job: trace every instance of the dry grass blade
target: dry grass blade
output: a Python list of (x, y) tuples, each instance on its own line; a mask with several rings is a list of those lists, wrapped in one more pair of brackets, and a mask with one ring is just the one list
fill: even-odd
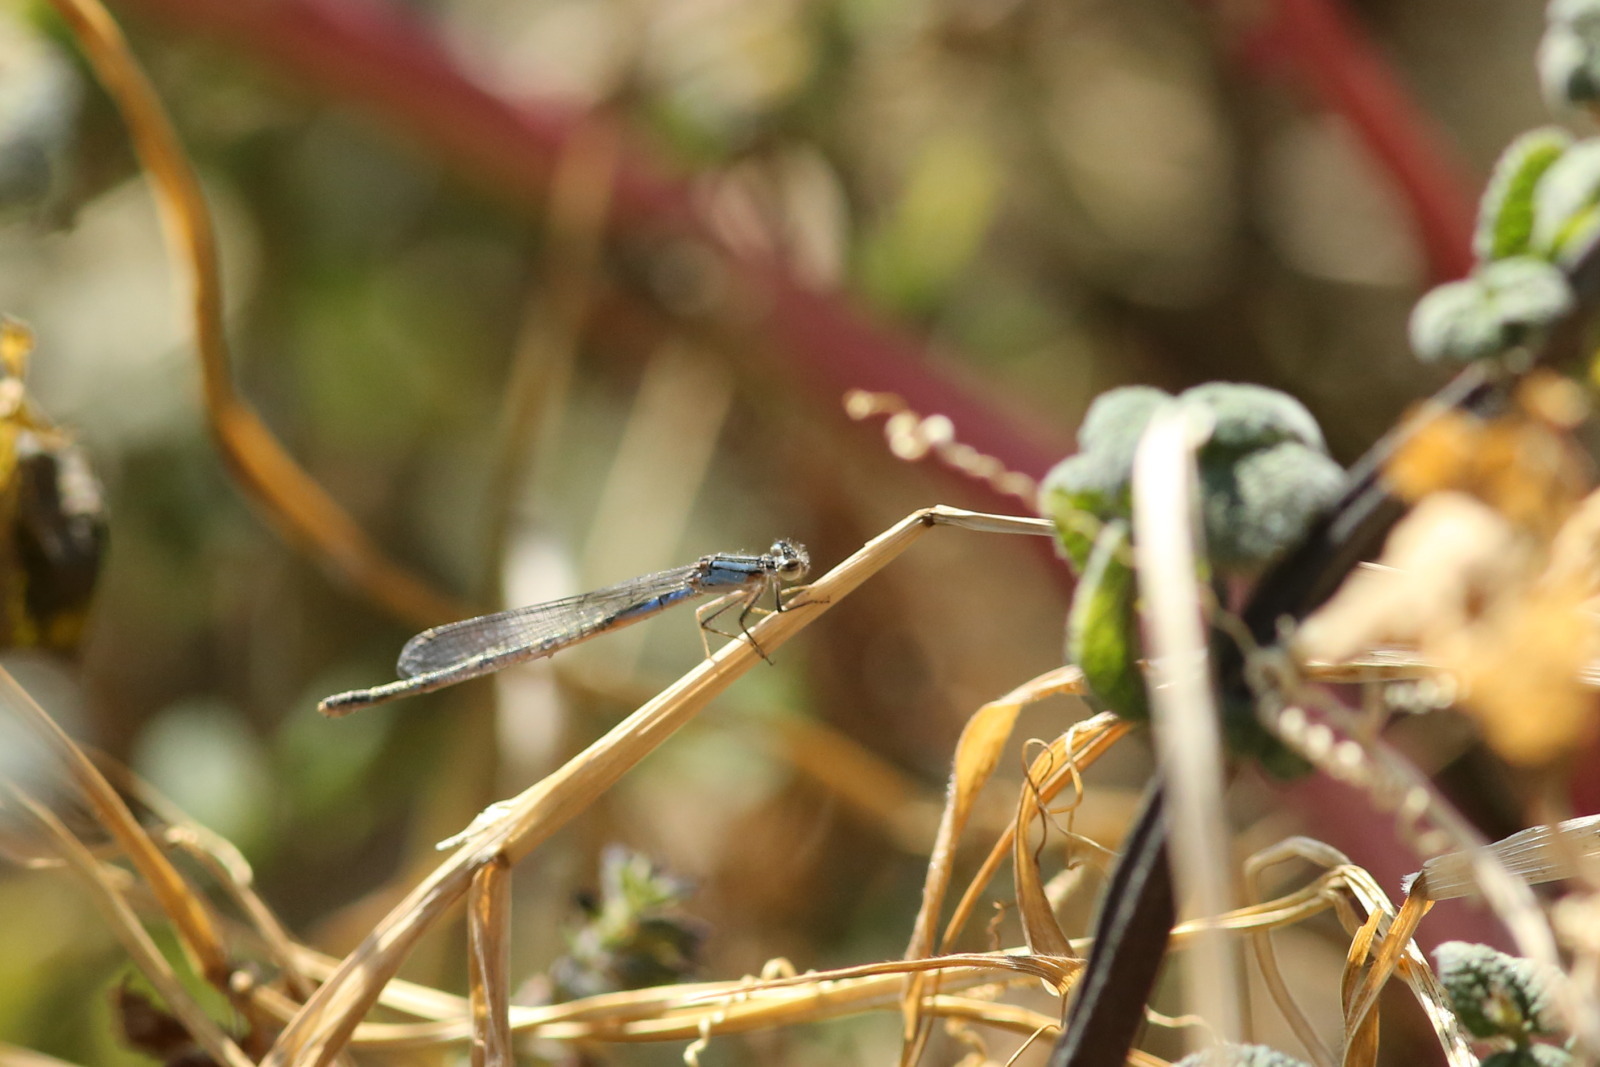
[[(1481, 834), (1434, 789), (1423, 773), (1379, 738), (1351, 739), (1369, 734), (1349, 710), (1313, 691), (1296, 692), (1348, 735), (1343, 741), (1326, 723), (1314, 722), (1302, 707), (1290, 705), (1266, 722), (1276, 735), (1304, 758), (1332, 777), (1366, 791), (1379, 810), (1398, 813), (1401, 834), (1424, 858), (1451, 848), (1468, 854), (1477, 887), (1515, 940), (1518, 953), (1552, 968), (1560, 969), (1554, 934), (1528, 884), (1511, 872), (1486, 845)], [(1576, 1004), (1562, 1003), (1564, 1022), (1590, 1040), (1589, 1030), (1600, 1023), (1600, 1014), (1581, 1011)], [(1434, 824), (1431, 830), (1420, 829), (1427, 822)]]
[(1370, 957), (1372, 943), (1375, 939), (1384, 913), (1374, 910), (1357, 932), (1349, 948), (1341, 983), (1341, 1000), (1345, 1009), (1345, 1045), (1342, 1067), (1373, 1067), (1376, 1061), (1379, 1035), (1379, 1018), (1373, 1015), (1357, 1013), (1354, 1008), (1362, 966)]
[[(1068, 939), (1058, 923), (1044, 886), (1039, 858), (1045, 842), (1036, 849), (1030, 847), (1029, 830), (1036, 816), (1044, 822), (1048, 834), (1049, 812), (1035, 785), (1035, 779), (1029, 776), (1020, 792), (1013, 833), (1013, 867), (1017, 908), (1025, 939), (1030, 951), (1044, 955), (1069, 956), (1073, 954)], [(1040, 780), (1047, 779), (1055, 768), (1046, 768)]]
[(756, 644), (769, 655), (935, 526), (950, 525), (981, 531), (1049, 535), (1051, 525), (1041, 520), (985, 515), (940, 506), (915, 512), (869, 543), (793, 599), (785, 611), (766, 616), (752, 629), (751, 640), (730, 642), (558, 770), (503, 806), (503, 815), (470, 834), (465, 843), (385, 917), (286, 1027), (263, 1062), (265, 1067), (323, 1067), (349, 1039), (364, 1013), (375, 1003), (419, 936), (464, 895), (477, 868), (501, 858), (514, 864), (573, 817), (763, 657)]
[[(764, 979), (677, 985), (600, 995), (560, 1004), (510, 1008), (510, 1026), (522, 1039), (624, 1042), (680, 1040), (793, 1025), (870, 1011), (894, 1010), (902, 998), (906, 974), (937, 974), (944, 989), (1043, 980), (1060, 990), (1077, 975), (1079, 959), (1057, 959), (1012, 950), (868, 964), (824, 972)], [(430, 1021), (415, 1023), (363, 1023), (352, 1033), (352, 1047), (396, 1050), (470, 1041), (475, 1029), (469, 1000), (395, 980), (384, 989), (384, 1005)], [(1342, 867), (1328, 871), (1301, 889), (1269, 902), (1179, 927), (1173, 934), (1175, 945), (1189, 944), (1202, 928), (1248, 931), (1294, 924), (1355, 896), (1357, 902), (1382, 898), (1359, 869)], [(942, 993), (925, 996), (918, 1008), (925, 1016), (948, 1016), (1028, 1035), (1050, 1020), (1014, 1006)], [(320, 976), (335, 972), (336, 962), (301, 948), (296, 963), (309, 974)], [(281, 1018), (289, 1017), (296, 1005), (262, 989), (257, 1003)], [(1088, 942), (1077, 942), (1072, 951), (1082, 953)]]
[(304, 1000), (312, 991), (311, 983), (296, 962), (295, 942), (281, 921), (254, 890), (254, 870), (234, 843), (193, 820), (144, 780), (113, 761), (102, 759), (97, 765), (117, 789), (137, 800), (150, 814), (165, 824), (158, 833), (162, 847), (177, 850), (192, 858), (236, 904), (250, 922), (252, 932), (260, 940), (260, 949), (273, 963), (294, 994)]
[[(1028, 773), (1029, 782), (1035, 782), (1039, 801), (1046, 804), (1068, 785), (1076, 782), (1081, 773), (1130, 730), (1130, 725), (1107, 711), (1077, 723), (1036, 758)], [(948, 951), (972, 915), (982, 894), (1006, 858), (1012, 851), (1016, 828), (1013, 823), (1000, 836), (954, 909), (940, 943), (940, 951)], [(1054, 776), (1046, 778), (1044, 772), (1045, 767), (1055, 768)]]
[[(1425, 1011), (1446, 1054), (1450, 1067), (1475, 1067), (1477, 1061), (1436, 977), (1414, 942), (1407, 938), (1396, 943), (1403, 949), (1396, 969)], [(1344, 892), (1364, 912), (1393, 919), (1395, 912), (1393, 904), (1370, 873), (1357, 866), (1340, 868)], [(1341, 919), (1354, 934), (1359, 924), (1347, 916), (1348, 908), (1340, 908)]]
[(474, 873), (467, 907), (469, 1000), (473, 1025), (471, 1067), (509, 1067), (513, 1062), (509, 1013), (510, 989), (510, 898), (511, 876), (509, 865), (502, 861), (486, 863)]
[(252, 1067), (252, 1061), (194, 1001), (118, 889), (105, 876), (97, 859), (52, 813), (15, 787), (5, 786), (8, 803), (35, 823), (52, 842), (58, 852), (91, 892), (96, 903), (134, 961), (190, 1035), (215, 1062), (226, 1067)]
[(209, 911), (142, 827), (117, 792), (83, 752), (15, 680), (9, 673), (0, 667), (0, 704), (29, 730), (57, 758), (100, 825), (107, 830), (148, 885), (174, 927), (197, 972), (218, 987), (225, 989), (231, 966)]
[[(1221, 914), (1232, 906), (1230, 876), (1231, 837), (1225, 819), (1221, 725), (1209, 669), (1209, 646), (1197, 584), (1204, 552), (1196, 513), (1199, 490), (1194, 464), (1195, 428), (1189, 416), (1181, 411), (1156, 416), (1139, 441), (1133, 472), (1133, 545), (1143, 606), (1142, 618), (1149, 659), (1151, 710), (1155, 745), (1168, 794), (1165, 816), (1169, 824), (1173, 872), (1179, 901), (1205, 915)], [(1207, 938), (1183, 958), (1183, 974), (1198, 1011), (1221, 1036), (1238, 1040), (1245, 1023), (1238, 995), (1244, 980), (1237, 954), (1221, 935)]]
[(1001, 698), (981, 706), (968, 721), (959, 738), (952, 763), (946, 802), (930, 859), (921, 904), (906, 953), (908, 959), (932, 953), (938, 918), (949, 885), (954, 851), (970, 817), (976, 798), (995, 770), (1019, 714), (1025, 706), (1053, 695), (1067, 694), (1080, 695), (1083, 691), (1082, 673), (1075, 667), (1062, 667), (1033, 679)]
[[(966, 827), (979, 793), (992, 776), (1022, 707), (1054, 694), (1082, 694), (1082, 673), (1074, 667), (1063, 667), (1035, 678), (999, 699), (983, 705), (967, 722), (957, 743), (944, 807), (927, 870), (921, 904), (906, 953), (907, 959), (929, 955), (934, 949), (938, 920), (952, 877), (954, 852)], [(913, 979), (907, 986), (905, 1005), (907, 1026), (903, 1061), (916, 1055), (912, 1047), (920, 1044), (915, 1011), (922, 998), (921, 980)]]
[[(1336, 1059), (1290, 991), (1278, 963), (1269, 932), (1263, 929), (1252, 934), (1257, 962), (1269, 994), (1310, 1057), (1314, 1067), (1335, 1067)], [(1294, 859), (1317, 863), (1330, 868), (1348, 865), (1348, 858), (1331, 847), (1308, 838), (1295, 837), (1256, 853), (1247, 859), (1244, 869), (1246, 889), (1252, 899), (1263, 897), (1263, 877), (1266, 870), (1279, 863)]]
[(1399, 912), (1391, 921), (1360, 985), (1349, 999), (1346, 1012), (1350, 1029), (1358, 1030), (1371, 1014), (1383, 986), (1399, 965), (1409, 947), (1414, 949), (1412, 939), (1421, 921), (1431, 906), (1431, 901), (1412, 895), (1406, 898)]
[(1448, 1067), (1478, 1067), (1479, 1061), (1453, 1009), (1453, 1004), (1431, 967), (1408, 956), (1400, 963), (1399, 974), (1409, 987), (1428, 1019), (1445, 1051)]
[[(1063, 991), (1075, 976), (1079, 962), (1009, 953), (973, 953), (906, 961), (889, 961), (779, 978), (673, 985), (595, 996), (554, 1005), (510, 1008), (511, 1028), (524, 1040), (650, 1042), (694, 1039), (706, 1033), (727, 1034), (795, 1025), (866, 1012), (895, 1010), (907, 974), (938, 972), (948, 989), (1043, 981)], [(363, 1023), (353, 1034), (352, 1046), (366, 1049), (420, 1048), (471, 1040), (472, 1024), (466, 999), (438, 993), (424, 1023)], [(944, 1014), (941, 1004), (953, 1014), (1024, 1034), (1036, 1028), (1042, 1017), (1007, 1004), (942, 994), (929, 997), (921, 1007), (930, 1014)]]
[(160, 100), (128, 48), (117, 25), (98, 0), (50, 0), (78, 40), (97, 77), (123, 116), (137, 155), (152, 184), (175, 256), (187, 271), (207, 415), (217, 443), (246, 493), (262, 505), (286, 539), (306, 550), (392, 614), (424, 626), (469, 614), (460, 604), (438, 592), (386, 556), (337, 503), (288, 454), (269, 429), (236, 392), (231, 377), (223, 315), (218, 248), (201, 188)]
[[(1025, 828), (1029, 819), (1069, 784), (1081, 788), (1080, 772), (1127, 731), (1127, 724), (1108, 712), (1078, 723), (1046, 747), (1033, 760), (1026, 771), (1018, 816), (1011, 821), (958, 903), (945, 929), (940, 948), (947, 953), (970, 917), (981, 895), (1009, 853), (1014, 861), (1019, 902), (1026, 900), (1027, 917), (1036, 927), (1046, 923), (1055, 927), (1053, 911), (1038, 877), (1037, 860), (1017, 845), (1026, 843)], [(910, 986), (920, 999), (906, 1003), (907, 1037), (902, 1046), (901, 1064), (909, 1064), (919, 1058), (929, 1035), (927, 1026), (915, 1026), (917, 1005), (928, 993), (919, 980)], [(1082, 690), (1082, 675), (1073, 668), (1064, 668), (1035, 679), (1035, 699), (1053, 692), (1067, 693)], [(1038, 939), (1043, 944), (1051, 935), (1042, 931)], [(1041, 910), (1046, 918), (1038, 919)]]

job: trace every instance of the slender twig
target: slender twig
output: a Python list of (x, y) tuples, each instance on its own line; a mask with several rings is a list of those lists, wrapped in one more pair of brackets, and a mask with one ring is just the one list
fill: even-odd
[(511, 1067), (513, 1060), (509, 1011), (510, 985), (510, 901), (511, 873), (506, 862), (490, 862), (478, 868), (474, 875), (468, 901), (468, 949), (470, 1004), (473, 1027), (471, 1067)]

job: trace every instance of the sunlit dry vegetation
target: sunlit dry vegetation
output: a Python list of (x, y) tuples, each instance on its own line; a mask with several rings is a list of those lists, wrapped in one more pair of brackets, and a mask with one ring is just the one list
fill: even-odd
[[(1600, 687), (1592, 313), (1600, 290), (1600, 142), (1585, 140), (1600, 87), (1600, 14), (1585, 0), (1534, 6), (1366, 2), (710, 0), (16, 0), (0, 17), (0, 916), (0, 1065), (316, 1066), (362, 1062), (1158, 1065), (1162, 1063), (1564, 1065), (1600, 1056), (1595, 690)], [(791, 537), (809, 556), (768, 555), (706, 634), (686, 609), (486, 677), (336, 719), (316, 714), (329, 694), (386, 683), (410, 634)]]

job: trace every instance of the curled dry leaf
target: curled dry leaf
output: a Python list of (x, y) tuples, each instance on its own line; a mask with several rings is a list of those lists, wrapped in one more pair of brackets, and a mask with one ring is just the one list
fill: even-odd
[(1416, 503), (1431, 493), (1454, 490), (1468, 493), (1495, 510), (1518, 528), (1547, 541), (1564, 522), (1592, 486), (1591, 472), (1582, 452), (1568, 435), (1586, 413), (1585, 401), (1574, 385), (1550, 373), (1533, 374), (1517, 391), (1511, 411), (1488, 420), (1458, 410), (1436, 414), (1424, 421), (1386, 465), (1385, 476), (1399, 496)]
[[(938, 920), (951, 879), (954, 854), (978, 796), (994, 772), (1022, 707), (1051, 695), (1083, 693), (1082, 671), (1069, 665), (1039, 676), (998, 700), (984, 705), (970, 718), (959, 739), (948, 786), (946, 804), (928, 866), (921, 905), (906, 954), (908, 960), (926, 956), (933, 952)], [(903, 1002), (907, 1047), (917, 1041), (924, 985), (920, 973), (908, 981)]]
[(1558, 760), (1594, 728), (1594, 695), (1580, 681), (1580, 672), (1600, 651), (1600, 628), (1589, 609), (1600, 583), (1600, 499), (1582, 497), (1590, 474), (1565, 433), (1580, 414), (1563, 383), (1538, 378), (1522, 390), (1512, 413), (1490, 421), (1455, 414), (1434, 420), (1400, 451), (1387, 472), (1400, 493), (1418, 503), (1392, 533), (1377, 565), (1358, 570), (1325, 607), (1306, 622), (1295, 640), (1303, 659), (1336, 663), (1386, 642), (1414, 646), (1427, 662), (1457, 678), (1466, 709), (1478, 719), (1489, 744), (1510, 762), (1537, 767)]
[(1392, 533), (1377, 567), (1360, 570), (1323, 609), (1308, 620), (1296, 638), (1297, 653), (1312, 661), (1337, 662), (1382, 643), (1414, 645), (1426, 661), (1457, 677), (1466, 709), (1478, 719), (1491, 746), (1511, 763), (1540, 766), (1558, 758), (1592, 727), (1594, 694), (1583, 685), (1578, 674), (1600, 649), (1600, 628), (1583, 608), (1594, 592), (1591, 584), (1573, 581), (1574, 566), (1549, 559), (1538, 543), (1486, 505), (1460, 492), (1429, 495)]
[(1461, 492), (1433, 494), (1417, 506), (1392, 532), (1377, 563), (1357, 569), (1329, 603), (1306, 620), (1296, 636), (1296, 651), (1304, 658), (1320, 662), (1340, 662), (1379, 644), (1412, 644), (1429, 649), (1456, 634), (1474, 618), (1497, 589), (1524, 582), (1535, 564), (1531, 548), (1505, 519), (1488, 506)]

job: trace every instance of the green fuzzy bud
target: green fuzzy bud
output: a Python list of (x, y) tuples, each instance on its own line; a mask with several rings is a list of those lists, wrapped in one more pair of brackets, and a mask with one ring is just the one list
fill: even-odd
[(1555, 1033), (1550, 986), (1556, 977), (1550, 970), (1526, 959), (1510, 956), (1480, 944), (1454, 941), (1441, 944), (1434, 952), (1435, 966), (1440, 980), (1463, 1027), (1477, 1038), (1506, 1037), (1524, 1045), (1532, 1035)]
[(1559, 127), (1544, 127), (1527, 132), (1515, 139), (1502, 153), (1496, 164), (1481, 201), (1474, 241), (1474, 252), (1481, 261), (1495, 261), (1529, 252), (1534, 227), (1535, 193), (1541, 179), (1573, 143), (1571, 135)]
[[(1132, 467), (1139, 440), (1154, 415), (1177, 402), (1189, 407), (1208, 434), (1197, 455), (1207, 551), (1206, 573), (1251, 577), (1277, 558), (1345, 488), (1345, 474), (1324, 451), (1323, 437), (1313, 417), (1297, 400), (1273, 390), (1249, 384), (1209, 383), (1173, 398), (1155, 389), (1136, 387), (1114, 390), (1092, 404), (1079, 435), (1082, 451), (1053, 469), (1041, 490), (1042, 510), (1054, 520), (1061, 543), (1080, 575), (1068, 619), (1067, 656), (1083, 670), (1090, 691), (1100, 704), (1133, 721), (1149, 719), (1149, 699), (1140, 665), (1143, 651), (1138, 615), (1138, 580), (1130, 559)], [(1230, 751), (1259, 761), (1269, 773), (1286, 778), (1304, 773), (1308, 766), (1278, 742), (1258, 721), (1250, 699), (1222, 708), (1223, 730)]]
[(1156, 411), (1172, 402), (1171, 395), (1149, 386), (1129, 386), (1108, 391), (1092, 402), (1078, 434), (1080, 452), (1057, 465), (1046, 477), (1040, 487), (1041, 511), (1056, 524), (1060, 545), (1079, 573), (1084, 570), (1100, 523), (1132, 515), (1130, 497), (1133, 457), (1139, 440)]
[(1519, 256), (1487, 264), (1469, 279), (1438, 286), (1423, 297), (1413, 311), (1410, 322), (1410, 341), (1418, 357), (1427, 362), (1443, 359), (1466, 361), (1499, 356), (1512, 348), (1535, 340), (1543, 331), (1570, 311), (1574, 298), (1570, 287), (1561, 270), (1537, 258)]
[(1091, 404), (1079, 429), (1077, 437), (1081, 449), (1101, 452), (1110, 457), (1121, 457), (1130, 470), (1134, 451), (1141, 436), (1154, 414), (1172, 402), (1172, 396), (1163, 390), (1150, 386), (1136, 386), (1118, 387), (1105, 393)]
[(1306, 1067), (1305, 1062), (1268, 1046), (1252, 1044), (1224, 1044), (1193, 1053), (1176, 1062), (1172, 1067)]
[(1210, 418), (1212, 424), (1205, 449), (1238, 453), (1268, 447), (1293, 440), (1319, 451), (1325, 450), (1324, 439), (1316, 420), (1300, 402), (1287, 394), (1263, 386), (1245, 383), (1212, 382), (1190, 388), (1178, 396), (1179, 402), (1203, 410)]
[(1054, 523), (1059, 547), (1079, 575), (1084, 572), (1096, 537), (1104, 521), (1103, 516), (1126, 516), (1131, 510), (1128, 495), (1128, 485), (1107, 477), (1107, 465), (1091, 453), (1080, 453), (1063, 461), (1053, 468), (1039, 489), (1040, 512)]
[(1299, 540), (1311, 522), (1337, 500), (1347, 484), (1344, 470), (1322, 451), (1293, 440), (1237, 456), (1218, 458), (1202, 450), (1200, 470), (1207, 555), (1219, 571), (1246, 575), (1258, 573)]

